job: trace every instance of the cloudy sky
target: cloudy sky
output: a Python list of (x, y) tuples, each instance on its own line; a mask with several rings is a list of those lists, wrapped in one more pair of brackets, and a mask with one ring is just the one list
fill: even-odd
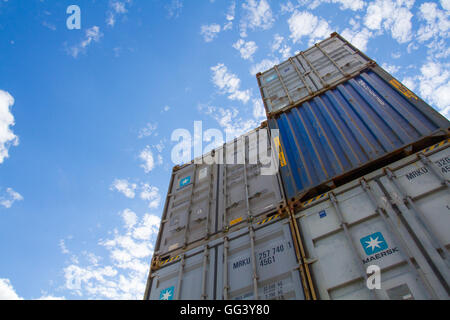
[[(450, 68), (449, 57), (450, 0), (430, 1), (398, 0), (244, 0), (238, 1), (226, 0), (76, 0), (66, 1), (36, 0), (0, 0), (0, 299), (141, 299), (172, 169), (171, 151), (176, 142), (171, 139), (172, 131), (181, 128), (193, 132), (194, 121), (202, 121), (203, 130), (214, 128), (231, 137), (253, 129), (265, 118), (255, 76), (256, 72), (265, 70), (337, 31), (381, 65), (446, 117), (450, 118)], [(81, 29), (67, 29), (67, 7), (73, 4), (80, 7)]]

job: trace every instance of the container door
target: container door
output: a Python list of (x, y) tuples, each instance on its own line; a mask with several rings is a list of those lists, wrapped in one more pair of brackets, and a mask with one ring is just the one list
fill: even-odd
[(218, 277), (217, 286), (218, 299), (231, 300), (246, 300), (250, 299), (265, 300), (285, 299), (296, 300), (304, 300), (304, 295), (302, 287), (294, 248), (289, 227), (285, 220), (257, 228), (253, 233), (246, 228), (231, 234), (219, 247), (217, 273), (222, 276)]
[(404, 226), (415, 242), (444, 287), (450, 287), (450, 260), (448, 248), (450, 244), (450, 238), (448, 232), (448, 226), (450, 222), (450, 193), (449, 184), (450, 178), (450, 147), (428, 156), (421, 153), (416, 162), (394, 170), (388, 168), (384, 169), (387, 175), (380, 178), (378, 182), (380, 188), (389, 202), (389, 207), (397, 215), (399, 220)]
[(167, 265), (162, 266), (159, 270), (153, 272), (151, 282), (149, 300), (214, 300), (214, 281), (215, 273), (214, 264), (216, 257), (215, 250), (209, 248), (201, 247), (177, 257), (174, 261)]
[(193, 164), (176, 171), (173, 178), (173, 185), (168, 196), (162, 227), (160, 231), (161, 237), (156, 253), (162, 255), (181, 248), (185, 248), (194, 243), (207, 238), (215, 232), (216, 209), (215, 202), (217, 190), (217, 167), (214, 165), (193, 165)]
[[(270, 214), (277, 210), (284, 200), (279, 177), (278, 172), (272, 172), (272, 174), (267, 174), (267, 169), (273, 160), (270, 141), (268, 135), (267, 129), (261, 129), (241, 138), (236, 144), (236, 149), (229, 142), (224, 157), (224, 164), (220, 165), (219, 198), (219, 212), (218, 231), (222, 230), (228, 227), (232, 227), (240, 223), (245, 223), (249, 217), (257, 217), (266, 214)], [(227, 160), (241, 161), (237, 164), (230, 164)], [(245, 165), (244, 162), (244, 154), (242, 151), (244, 147), (245, 142)]]
[[(296, 216), (309, 259), (313, 261), (311, 267), (314, 279), (321, 299), (391, 299), (401, 297), (408, 300), (410, 294), (415, 299), (445, 298), (445, 291), (426, 259), (398, 219), (388, 207), (386, 198), (375, 181), (365, 182), (363, 180), (354, 182), (326, 195), (323, 200), (299, 212)], [(369, 266), (376, 266), (381, 273), (381, 290), (371, 290), (367, 284), (370, 277)]]

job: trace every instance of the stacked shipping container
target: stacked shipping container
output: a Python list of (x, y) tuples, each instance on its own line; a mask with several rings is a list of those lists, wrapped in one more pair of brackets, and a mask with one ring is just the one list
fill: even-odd
[[(329, 188), (349, 181), (367, 168), (373, 171), (376, 161), (387, 163), (409, 146), (411, 151), (442, 139), (448, 135), (449, 122), (374, 63), (367, 58), (338, 35), (334, 34), (329, 38), (284, 63), (257, 76), (269, 120), (269, 128), (279, 130), (281, 145), (286, 155), (286, 164), (282, 164), (281, 172), (288, 200), (303, 200)], [(305, 86), (310, 94), (294, 95), (298, 92), (305, 92)]]
[[(144, 299), (448, 299), (450, 290), (449, 260), (448, 256), (450, 213), (449, 181), (450, 171), (449, 122), (375, 63), (336, 33), (329, 38), (283, 63), (257, 76), (268, 119), (268, 127), (263, 126), (202, 157), (215, 160), (214, 165), (195, 162), (174, 168)], [(280, 173), (261, 175), (264, 165), (251, 156), (262, 140), (270, 157), (279, 156)], [(382, 275), (381, 290), (369, 290), (366, 284), (369, 265), (379, 266)], [(224, 161), (231, 158), (244, 160), (239, 162)], [(269, 133), (276, 149), (271, 149)]]

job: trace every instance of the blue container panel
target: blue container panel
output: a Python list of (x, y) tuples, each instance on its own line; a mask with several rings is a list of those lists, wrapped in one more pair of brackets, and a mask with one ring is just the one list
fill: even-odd
[(449, 127), (449, 122), (436, 114), (435, 110), (418, 107), (392, 87), (374, 70), (370, 69), (332, 89), (279, 115), (274, 119), (269, 119), (269, 128), (279, 130), (280, 140), (287, 159), (287, 164), (280, 168), (286, 193), (290, 200), (312, 188), (382, 157), (403, 147), (431, 135), (440, 129)]

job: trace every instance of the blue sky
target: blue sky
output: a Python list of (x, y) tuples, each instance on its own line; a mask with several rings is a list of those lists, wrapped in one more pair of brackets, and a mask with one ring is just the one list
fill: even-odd
[[(193, 133), (194, 121), (202, 121), (203, 130), (214, 127), (230, 137), (253, 129), (265, 119), (263, 109), (254, 73), (265, 70), (337, 31), (381, 65), (446, 117), (450, 118), (450, 71), (448, 38), (450, 25), (450, 1), (376, 0), (221, 1), (205, 0), (73, 0), (69, 1), (31, 0), (0, 0), (0, 299), (141, 299), (172, 169), (171, 150), (177, 142), (171, 140), (172, 131), (181, 127)], [(81, 29), (68, 30), (66, 7), (77, 4), (81, 10)]]

